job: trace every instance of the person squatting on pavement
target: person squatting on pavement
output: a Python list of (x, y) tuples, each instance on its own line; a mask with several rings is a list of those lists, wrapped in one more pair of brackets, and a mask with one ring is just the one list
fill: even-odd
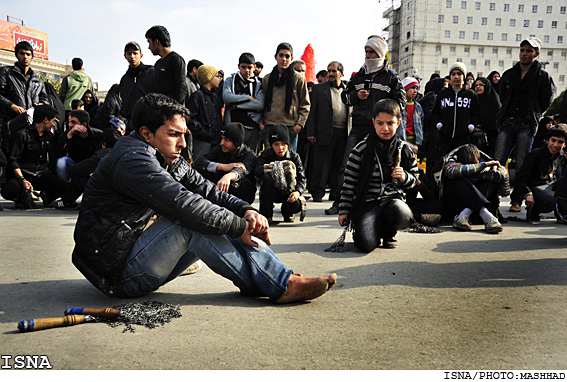
[(410, 189), (416, 185), (418, 170), (416, 158), (409, 145), (396, 135), (396, 131), (401, 121), (401, 111), (398, 103), (391, 99), (385, 99), (376, 103), (373, 110), (373, 123), (375, 128), (359, 143), (351, 151), (345, 170), (345, 175), (339, 203), (339, 225), (344, 226), (350, 224), (353, 229), (354, 246), (365, 252), (370, 252), (379, 246), (381, 241), (384, 248), (397, 248), (396, 232), (409, 227), (413, 220), (412, 211), (405, 202), (405, 189)]
[[(75, 246), (72, 256), (73, 263), (92, 284), (109, 296), (134, 297), (145, 295), (174, 279), (200, 258), (215, 272), (232, 281), (244, 295), (257, 297), (267, 296), (277, 304), (314, 299), (322, 295), (334, 285), (337, 277), (335, 273), (323, 277), (309, 278), (296, 274), (282, 263), (268, 246), (270, 242), (268, 221), (247, 203), (222, 191), (195, 171), (180, 154), (185, 145), (186, 121), (189, 117), (189, 110), (166, 96), (151, 93), (139, 100), (134, 109), (131, 122), (135, 132), (120, 139), (109, 154), (102, 159), (87, 185), (74, 233)], [(155, 214), (159, 216), (152, 224), (147, 225)]]

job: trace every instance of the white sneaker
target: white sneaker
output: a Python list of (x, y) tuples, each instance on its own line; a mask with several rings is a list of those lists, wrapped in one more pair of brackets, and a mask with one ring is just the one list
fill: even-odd
[(181, 272), (180, 276), (193, 274), (197, 272), (203, 267), (203, 263), (202, 260), (198, 260), (190, 266), (182, 273)]
[(459, 230), (467, 231), (471, 231), (472, 230), (472, 226), (467, 215), (457, 215), (454, 220), (452, 226), (453, 224), (453, 227)]
[(485, 225), (485, 231), (489, 233), (498, 233), (503, 231), (503, 227), (496, 217), (493, 217), (489, 218), (484, 221)]

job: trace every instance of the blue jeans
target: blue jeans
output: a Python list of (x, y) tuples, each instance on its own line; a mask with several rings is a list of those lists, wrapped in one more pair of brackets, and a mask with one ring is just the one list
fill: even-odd
[(64, 156), (62, 157), (57, 159), (56, 166), (56, 175), (68, 181), (72, 178), (71, 177), (68, 172), (68, 169), (76, 163), (68, 156)]
[(507, 161), (514, 146), (516, 146), (516, 172), (520, 169), (526, 156), (530, 150), (533, 140), (532, 128), (528, 125), (524, 123), (512, 124), (514, 123), (504, 123), (500, 129), (496, 141), (494, 152), (494, 158), (499, 161), (502, 166), (506, 166)]
[(141, 296), (156, 290), (161, 286), (174, 279), (200, 258), (216, 273), (232, 281), (240, 290), (242, 294), (253, 296), (267, 296), (272, 299), (276, 299), (286, 292), (289, 277), (294, 273), (282, 263), (265, 243), (260, 242), (260, 247), (256, 248), (246, 245), (238, 239), (233, 239), (225, 235), (207, 235), (192, 231), (174, 223), (164, 217), (160, 217), (142, 233), (131, 250), (122, 273), (123, 281), (117, 289), (117, 294), (121, 297), (134, 297)]

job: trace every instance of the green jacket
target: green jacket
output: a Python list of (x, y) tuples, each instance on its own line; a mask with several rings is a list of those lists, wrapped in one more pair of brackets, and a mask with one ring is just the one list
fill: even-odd
[(61, 84), (60, 97), (63, 103), (66, 110), (71, 110), (71, 103), (73, 99), (81, 99), (84, 94), (87, 90), (94, 90), (91, 79), (85, 72), (81, 71), (72, 71), (69, 75), (65, 76)]

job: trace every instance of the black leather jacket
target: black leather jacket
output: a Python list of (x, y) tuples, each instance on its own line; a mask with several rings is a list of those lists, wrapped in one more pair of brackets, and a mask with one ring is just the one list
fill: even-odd
[(72, 257), (73, 263), (87, 279), (107, 295), (113, 295), (116, 284), (121, 280), (124, 263), (133, 246), (153, 215), (157, 214), (191, 230), (205, 234), (226, 234), (234, 238), (241, 237), (245, 231), (246, 223), (243, 217), (246, 211), (253, 209), (250, 205), (233, 196), (218, 190), (214, 184), (206, 180), (182, 158), (177, 159), (170, 169), (166, 170), (164, 157), (134, 132), (129, 136), (121, 138), (110, 153), (103, 158), (88, 183), (84, 193), (81, 208), (74, 232), (75, 246)]
[(28, 80), (18, 65), (13, 66), (7, 66), (0, 68), (0, 114), (9, 120), (18, 115), (10, 109), (12, 104), (28, 109), (39, 103), (50, 104), (43, 81), (38, 76), (30, 67)]

